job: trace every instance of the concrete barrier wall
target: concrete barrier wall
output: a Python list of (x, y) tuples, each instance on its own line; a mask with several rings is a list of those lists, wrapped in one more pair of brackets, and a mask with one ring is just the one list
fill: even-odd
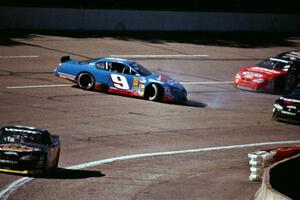
[(275, 200), (286, 200), (299, 199), (299, 186), (298, 181), (300, 177), (300, 173), (299, 169), (300, 163), (300, 154), (275, 163), (265, 169), (261, 187), (258, 190), (255, 195), (254, 200), (264, 200), (268, 199)]
[(270, 183), (270, 177), (269, 173), (271, 168), (267, 168), (265, 171), (261, 186), (257, 192), (256, 193), (253, 199), (256, 200), (291, 200), (293, 200), (288, 197), (273, 189)]
[(291, 32), (300, 32), (300, 14), (268, 14), (246, 13), (225, 13), (203, 12), (186, 12), (164, 11), (144, 11), (122, 10), (80, 9), (52, 8), (30, 8), (8, 7), (0, 7), (0, 29), (25, 29), (48, 30), (82, 30), (127, 31), (246, 31)]

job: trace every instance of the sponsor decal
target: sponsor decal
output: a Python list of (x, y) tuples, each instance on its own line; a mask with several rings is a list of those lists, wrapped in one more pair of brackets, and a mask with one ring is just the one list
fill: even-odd
[(245, 78), (249, 78), (258, 77), (260, 78), (264, 76), (263, 75), (259, 73), (258, 73), (247, 71), (241, 73), (243, 74)]
[(115, 87), (119, 89), (126, 90), (130, 89), (129, 86), (128, 82), (125, 76), (117, 74), (111, 74), (111, 79)]
[(136, 90), (138, 89), (139, 85), (139, 78), (138, 77), (134, 77), (133, 80), (133, 89)]
[(19, 162), (17, 161), (8, 160), (0, 159), (0, 163), (7, 163), (12, 164), (16, 164)]
[(146, 83), (146, 79), (144, 77), (140, 77), (139, 79), (139, 83), (143, 84)]
[(0, 150), (10, 151), (25, 152), (29, 152), (35, 150), (39, 150), (37, 149), (36, 149), (29, 147), (18, 145), (7, 145), (3, 146), (0, 146)]
[(23, 129), (9, 128), (5, 128), (5, 131), (12, 132), (20, 132), (32, 134), (37, 134), (40, 133), (32, 130)]
[(295, 113), (294, 113), (282, 110), (281, 113), (289, 115), (294, 116), (297, 114)]
[(145, 91), (145, 85), (144, 84), (140, 84), (139, 87), (139, 91), (137, 92), (141, 95), (143, 95)]
[(278, 72), (278, 71), (265, 68), (259, 67), (252, 67), (249, 69), (259, 71), (259, 72), (263, 72), (269, 74), (280, 74), (280, 72)]

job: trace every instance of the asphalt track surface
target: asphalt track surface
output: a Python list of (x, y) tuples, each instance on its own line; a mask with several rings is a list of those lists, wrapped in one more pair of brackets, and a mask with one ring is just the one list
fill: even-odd
[[(242, 146), (246, 144), (254, 144), (268, 142), (295, 141), (299, 140), (300, 126), (278, 122), (271, 119), (272, 105), (278, 95), (248, 92), (233, 88), (231, 82), (236, 72), (243, 66), (254, 64), (267, 57), (286, 51), (300, 49), (300, 36), (279, 36), (271, 39), (252, 34), (241, 37), (238, 33), (233, 36), (218, 35), (213, 37), (202, 36), (196, 37), (156, 37), (136, 35), (123, 36), (105, 35), (77, 35), (41, 33), (39, 34), (29, 33), (17, 35), (2, 35), (0, 43), (0, 125), (15, 124), (47, 128), (52, 133), (60, 135), (62, 148), (59, 165), (60, 171), (44, 177), (36, 177), (4, 198), (13, 199), (140, 199), (252, 199), (261, 183), (248, 181), (249, 171), (247, 153), (255, 150), (274, 147), (279, 145)], [(124, 57), (131, 55), (146, 55), (133, 58), (153, 72), (166, 74), (184, 83), (188, 91), (188, 104), (182, 105), (152, 102), (141, 99), (81, 90), (65, 80), (54, 77), (52, 72), (62, 55), (68, 55), (76, 59), (117, 55)], [(75, 169), (66, 169), (71, 166), (112, 158), (129, 155), (128, 159)], [(0, 173), (0, 191), (23, 176)], [(180, 154), (141, 157), (133, 159), (132, 155), (170, 152), (184, 151)], [(190, 152), (183, 150), (204, 149), (208, 151)], [(226, 149), (232, 145), (242, 145), (238, 148)]]

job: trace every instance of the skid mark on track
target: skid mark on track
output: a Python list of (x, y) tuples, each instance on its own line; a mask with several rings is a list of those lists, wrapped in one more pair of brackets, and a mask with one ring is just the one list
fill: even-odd
[[(34, 85), (16, 86), (8, 86), (5, 88), (10, 89), (25, 89), (40, 88), (44, 88), (61, 87), (70, 87), (74, 85), (72, 84), (48, 84), (46, 85)], [(199, 82), (180, 82), (181, 84), (186, 85), (207, 85), (224, 84), (231, 84), (234, 82), (230, 81), (203, 81), (201, 82), (197, 81)]]
[(181, 82), (181, 84), (186, 85), (204, 85), (208, 84), (206, 85), (222, 84), (231, 84), (234, 82), (232, 81), (203, 81), (201, 82)]

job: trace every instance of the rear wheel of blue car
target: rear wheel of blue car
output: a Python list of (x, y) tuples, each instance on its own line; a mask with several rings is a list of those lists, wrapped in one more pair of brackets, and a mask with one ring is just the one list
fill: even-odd
[(152, 84), (148, 86), (145, 91), (145, 98), (151, 101), (160, 101), (162, 99), (163, 95), (163, 89), (160, 85), (156, 84)]
[(83, 73), (79, 74), (79, 75), (77, 79), (77, 83), (79, 87), (85, 90), (90, 90), (94, 87), (95, 83), (95, 79), (94, 78), (91, 74), (87, 73)]

